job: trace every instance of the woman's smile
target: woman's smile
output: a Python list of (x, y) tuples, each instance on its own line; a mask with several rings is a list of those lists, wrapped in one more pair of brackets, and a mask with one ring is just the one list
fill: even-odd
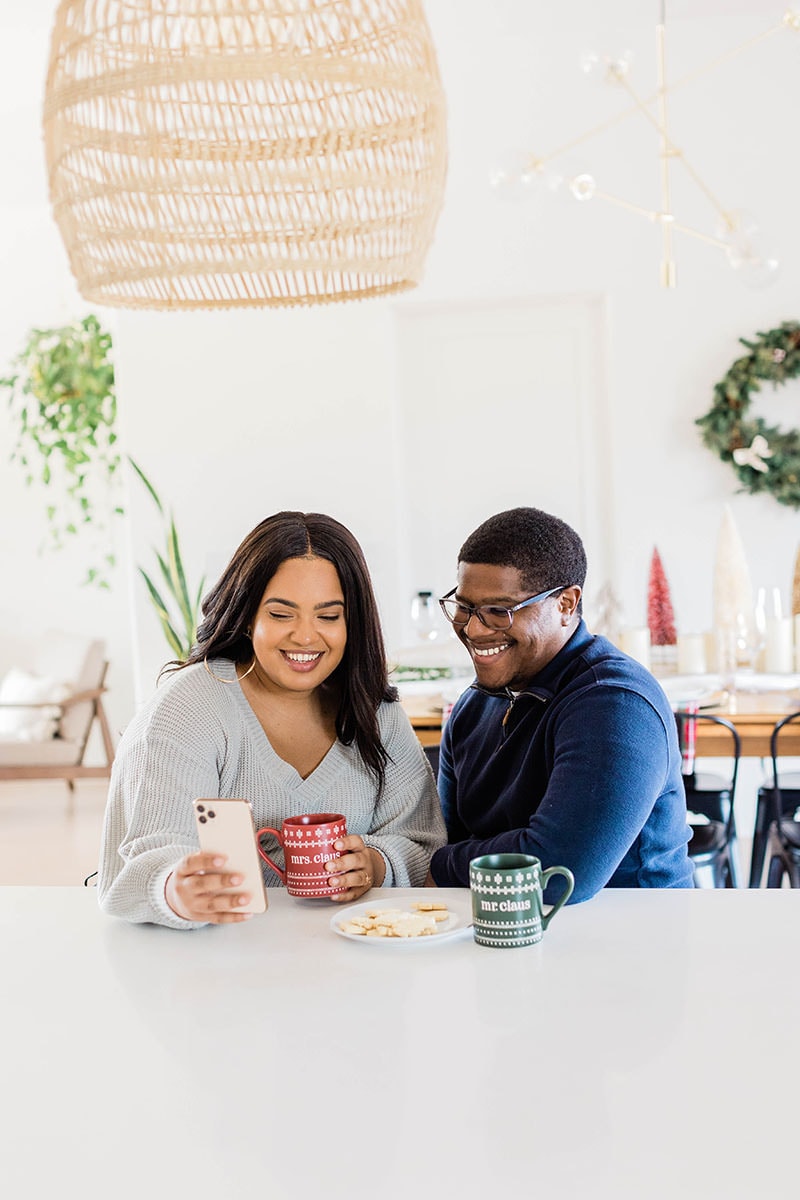
[(313, 670), (318, 664), (322, 658), (324, 653), (323, 651), (308, 652), (301, 652), (281, 650), (280, 652), (283, 656), (292, 670), (304, 673)]

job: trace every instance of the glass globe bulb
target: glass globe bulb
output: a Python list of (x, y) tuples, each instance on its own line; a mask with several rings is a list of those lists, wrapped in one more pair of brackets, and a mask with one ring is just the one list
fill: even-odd
[(777, 278), (780, 270), (780, 262), (772, 247), (767, 246), (754, 216), (746, 210), (735, 210), (725, 214), (724, 219), (719, 222), (715, 232), (719, 240), (726, 244), (726, 255), (731, 266), (746, 286), (756, 288), (767, 286)]
[(613, 52), (602, 52), (592, 49), (585, 50), (580, 57), (580, 68), (583, 74), (593, 83), (601, 86), (612, 85), (618, 85), (624, 80), (628, 73), (633, 59), (633, 53), (629, 48), (618, 49)]
[(498, 197), (510, 201), (520, 201), (537, 188), (540, 170), (533, 155), (529, 152), (521, 150), (512, 150), (507, 153), (489, 171), (489, 184)]
[(715, 236), (730, 248), (736, 247), (745, 251), (759, 232), (759, 226), (754, 216), (746, 210), (733, 210), (725, 214), (724, 218), (719, 220), (715, 229)]
[(596, 189), (596, 182), (593, 176), (587, 173), (583, 173), (573, 177), (570, 181), (569, 185), (571, 193), (575, 199), (582, 202), (590, 200), (594, 196)]
[(522, 184), (532, 193), (539, 195), (546, 193), (555, 193), (561, 188), (564, 182), (564, 175), (560, 172), (547, 164), (542, 163), (531, 166), (522, 173)]
[(730, 247), (726, 252), (730, 264), (744, 284), (749, 288), (758, 289), (771, 285), (780, 275), (780, 261), (774, 254), (767, 252), (758, 252), (752, 244), (747, 250), (742, 250), (738, 247)]
[(490, 185), (498, 197), (508, 202), (524, 203), (538, 207), (549, 196), (560, 190), (565, 176), (551, 166), (540, 161), (531, 152), (513, 152), (489, 173)]

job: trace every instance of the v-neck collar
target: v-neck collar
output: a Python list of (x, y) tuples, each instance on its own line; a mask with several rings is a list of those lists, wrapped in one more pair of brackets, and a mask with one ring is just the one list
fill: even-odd
[(304, 779), (295, 768), (276, 753), (243, 690), (233, 662), (227, 659), (214, 659), (211, 664), (214, 674), (231, 682), (226, 685), (243, 716), (250, 737), (268, 771), (282, 786), (299, 794), (310, 794), (327, 792), (336, 778), (349, 763), (352, 755), (352, 747), (344, 746), (337, 738), (315, 769)]

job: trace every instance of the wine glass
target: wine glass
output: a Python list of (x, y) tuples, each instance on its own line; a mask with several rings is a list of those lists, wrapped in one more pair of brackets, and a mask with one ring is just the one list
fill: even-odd
[(739, 611), (736, 615), (736, 635), (737, 657), (751, 674), (756, 674), (760, 665), (760, 658), (765, 646), (766, 632), (765, 589), (759, 588), (756, 603), (751, 613)]

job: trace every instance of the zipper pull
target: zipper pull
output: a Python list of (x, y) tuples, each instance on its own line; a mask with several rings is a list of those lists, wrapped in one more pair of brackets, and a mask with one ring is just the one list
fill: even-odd
[(501, 727), (505, 728), (506, 725), (517, 697), (512, 694), (507, 708), (502, 719)]

